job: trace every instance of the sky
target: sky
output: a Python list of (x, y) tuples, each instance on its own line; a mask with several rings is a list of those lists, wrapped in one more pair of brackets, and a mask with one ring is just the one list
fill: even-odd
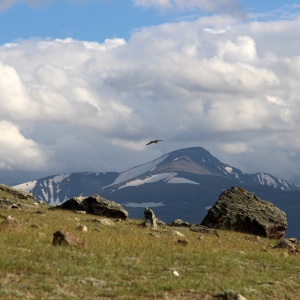
[[(300, 32), (300, 4), (295, 1), (265, 0), (261, 1), (245, 0), (1, 0), (0, 5), (0, 183), (13, 185), (60, 173), (122, 171), (146, 163), (174, 150), (196, 146), (203, 147), (224, 163), (238, 168), (244, 173), (264, 172), (300, 184)], [(145, 146), (151, 139), (163, 139), (161, 143)]]

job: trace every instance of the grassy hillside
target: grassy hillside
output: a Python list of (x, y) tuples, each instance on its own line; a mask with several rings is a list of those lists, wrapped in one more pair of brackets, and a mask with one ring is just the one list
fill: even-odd
[[(115, 222), (113, 226), (102, 225), (95, 220), (103, 217), (58, 210), (53, 210), (45, 205), (36, 206), (31, 204), (19, 209), (0, 209), (0, 299), (230, 299), (230, 295), (238, 292), (248, 299), (300, 299), (300, 255), (291, 255), (284, 249), (271, 249), (278, 241), (226, 231), (219, 231), (219, 237), (213, 234), (203, 234), (190, 231), (186, 228), (165, 227), (155, 231), (141, 226), (143, 220), (131, 220)], [(86, 241), (85, 246), (52, 246), (53, 233), (60, 229), (68, 230)], [(9, 214), (19, 222), (11, 224), (2, 223)], [(84, 225), (88, 228), (87, 232), (75, 230), (78, 224)], [(178, 243), (178, 239), (189, 241), (187, 245)], [(228, 295), (224, 298), (215, 298), (216, 295)], [(178, 232), (184, 235), (180, 237)]]

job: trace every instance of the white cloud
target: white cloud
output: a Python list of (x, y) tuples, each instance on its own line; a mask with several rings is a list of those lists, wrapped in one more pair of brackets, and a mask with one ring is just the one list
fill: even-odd
[[(31, 167), (29, 162), (36, 160), (42, 171), (54, 173), (76, 171), (123, 171), (127, 168), (152, 160), (169, 151), (190, 146), (203, 146), (225, 162), (241, 168), (244, 172), (265, 171), (288, 179), (300, 177), (300, 172), (295, 166), (299, 165), (300, 95), (299, 77), (300, 73), (300, 40), (294, 38), (300, 31), (300, 19), (285, 21), (240, 23), (230, 17), (212, 16), (189, 22), (172, 23), (145, 28), (133, 34), (128, 42), (116, 38), (102, 43), (71, 40), (26, 40), (0, 46), (0, 115), (8, 131), (19, 138), (19, 144), (6, 149), (1, 155), (8, 158), (1, 161), (1, 168), (19, 169)], [(151, 138), (160, 138), (165, 142), (147, 149), (144, 144)], [(267, 160), (268, 153), (273, 153)]]
[(150, 8), (152, 7), (164, 10), (169, 9), (173, 10), (186, 11), (197, 9), (202, 11), (206, 13), (209, 12), (226, 14), (233, 15), (241, 17), (244, 17), (244, 12), (241, 5), (235, 0), (133, 0), (134, 4), (139, 7)]
[(47, 153), (44, 152), (37, 143), (32, 140), (25, 137), (16, 126), (10, 123), (5, 121), (0, 121), (0, 145), (1, 143), (0, 152), (0, 170), (11, 170), (16, 168), (20, 168), (24, 170), (30, 170), (32, 171), (37, 170), (40, 168), (46, 168), (47, 158)]

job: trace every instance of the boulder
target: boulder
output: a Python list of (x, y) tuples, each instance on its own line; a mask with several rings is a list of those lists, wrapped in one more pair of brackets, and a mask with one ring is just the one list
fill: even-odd
[(94, 195), (87, 197), (75, 197), (68, 200), (60, 205), (56, 206), (56, 208), (61, 209), (65, 209), (77, 211), (85, 211), (86, 213), (114, 218), (128, 219), (128, 213), (121, 205), (103, 198), (98, 195)]
[(225, 229), (248, 233), (264, 237), (276, 239), (280, 239), (284, 237), (287, 227), (287, 221), (285, 213), (268, 201), (262, 200), (250, 192), (241, 188), (231, 187), (223, 192), (219, 197), (216, 203), (208, 212), (201, 224), (202, 225), (212, 228), (221, 229)]

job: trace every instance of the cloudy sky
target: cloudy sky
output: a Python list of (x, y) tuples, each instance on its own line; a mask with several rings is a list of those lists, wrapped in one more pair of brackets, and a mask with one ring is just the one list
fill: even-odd
[[(12, 185), (59, 173), (94, 171), (121, 171), (150, 161), (170, 151), (193, 146), (202, 146), (222, 161), (238, 168), (245, 173), (265, 172), (300, 184), (300, 7), (297, 1), (265, 0), (261, 1), (245, 0), (1, 0), (0, 5), (0, 183)], [(164, 139), (162, 143), (145, 147), (150, 139)]]

